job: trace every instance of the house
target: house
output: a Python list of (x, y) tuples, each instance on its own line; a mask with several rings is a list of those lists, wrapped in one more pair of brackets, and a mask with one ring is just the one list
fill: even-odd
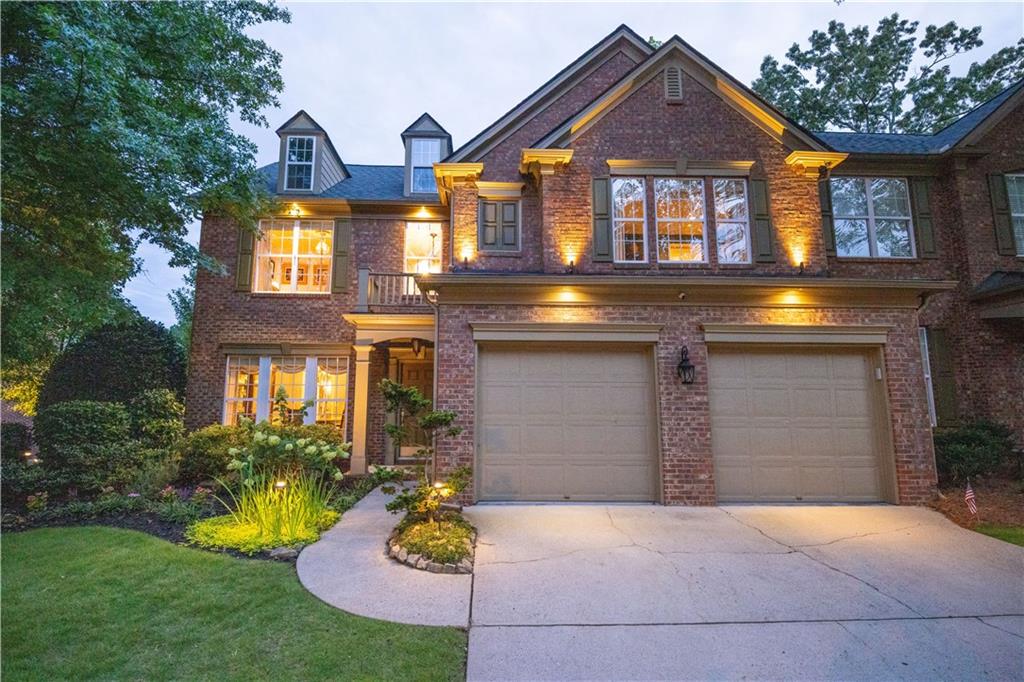
[(296, 419), (337, 424), (352, 440), (351, 470), (362, 473), (369, 464), (410, 462), (416, 450), (389, 442), (382, 431), (388, 415), (376, 386), (385, 376), (420, 388), (442, 409), (455, 410), (464, 431), (438, 448), (440, 471), (466, 464), (475, 467), (471, 500), (631, 500), (704, 505), (724, 501), (886, 501), (911, 505), (928, 499), (936, 481), (932, 425), (989, 417), (1024, 433), (1024, 99), (1020, 82), (935, 135), (873, 135), (810, 132), (786, 117), (676, 36), (656, 49), (622, 25), (480, 133), (457, 148), (441, 123), (426, 113), (401, 132), (403, 166), (347, 164), (326, 131), (304, 110), (280, 126), (280, 161), (263, 169), (283, 211), (262, 221), (262, 240), (215, 215), (203, 220), (201, 249), (226, 264), (231, 275), (199, 274), (186, 408), (190, 426), (271, 416), (273, 397), (284, 388)]

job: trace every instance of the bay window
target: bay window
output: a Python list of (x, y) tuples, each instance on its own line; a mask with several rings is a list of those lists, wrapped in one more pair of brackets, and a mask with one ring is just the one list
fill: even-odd
[(741, 178), (715, 178), (713, 182), (713, 188), (715, 212), (717, 255), (718, 262), (724, 264), (749, 264), (751, 260), (750, 226), (746, 186), (746, 180)]
[(287, 139), (285, 181), (285, 190), (312, 190), (313, 177), (315, 146), (315, 138), (311, 136), (289, 136)]
[[(348, 392), (348, 358), (344, 356), (259, 356), (235, 355), (227, 357), (227, 364), (223, 420), (225, 424), (237, 424), (242, 416), (257, 422), (268, 420), (275, 424), (281, 421), (279, 409), (275, 402), (280, 391), (285, 399), (285, 420), (292, 423), (315, 423), (332, 424), (344, 430)], [(306, 401), (312, 401), (312, 405), (307, 408)]]
[(657, 256), (659, 262), (672, 263), (707, 263), (707, 253), (704, 188), (704, 183), (702, 179), (656, 178), (655, 182), (655, 194), (657, 237)]
[(903, 178), (871, 177), (837, 177), (830, 180), (837, 256), (842, 257), (883, 258), (913, 258), (915, 254), (912, 233), (911, 210), (907, 183)]
[(645, 226), (646, 186), (643, 178), (627, 177), (617, 177), (612, 180), (612, 232), (613, 260), (618, 263), (643, 263), (647, 261), (646, 231)]
[(260, 221), (261, 237), (256, 246), (254, 291), (265, 293), (328, 293), (330, 289), (333, 251), (333, 222), (328, 220), (310, 220), (274, 219)]

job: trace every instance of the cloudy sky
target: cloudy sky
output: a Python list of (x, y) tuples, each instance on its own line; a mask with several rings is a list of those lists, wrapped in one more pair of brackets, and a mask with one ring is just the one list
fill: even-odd
[[(796, 3), (428, 3), (285, 3), (292, 12), (292, 23), (258, 27), (252, 32), (283, 54), (284, 89), (279, 108), (265, 112), (271, 127), (264, 129), (236, 122), (236, 128), (258, 144), (260, 165), (276, 161), (277, 139), (272, 130), (303, 107), (327, 130), (345, 162), (400, 165), (404, 156), (399, 132), (427, 110), (452, 134), (456, 148), (489, 124), (617, 26), (625, 22), (641, 35), (665, 40), (675, 33), (748, 85), (757, 75), (760, 62), (767, 53), (781, 57), (793, 42), (805, 43), (812, 30), (825, 28), (830, 20), (874, 26), (883, 15), (894, 12), (925, 25), (955, 21), (961, 26), (981, 25), (984, 46), (953, 67), (958, 74), (970, 63), (1018, 40), (1024, 32), (1024, 4), (1018, 0), (994, 3), (974, 2), (822, 2)], [(127, 284), (126, 295), (144, 315), (170, 325), (174, 319), (166, 294), (181, 283), (182, 272), (168, 267), (166, 252), (143, 245), (144, 272)], [(198, 242), (198, 225), (192, 231), (192, 239)]]

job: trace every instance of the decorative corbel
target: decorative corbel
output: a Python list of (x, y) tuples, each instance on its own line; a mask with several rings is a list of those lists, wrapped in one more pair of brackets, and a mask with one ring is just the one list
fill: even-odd
[(523, 148), (519, 169), (520, 173), (524, 175), (532, 175), (539, 184), (541, 176), (554, 174), (557, 169), (569, 163), (573, 155), (573, 149), (537, 149)]
[(440, 200), (443, 204), (447, 204), (448, 199), (456, 185), (469, 182), (475, 182), (483, 172), (484, 163), (456, 163), (433, 163), (434, 174)]
[(794, 151), (785, 159), (786, 163), (798, 173), (812, 179), (818, 179), (822, 175), (830, 172), (848, 157), (847, 153), (816, 151)]

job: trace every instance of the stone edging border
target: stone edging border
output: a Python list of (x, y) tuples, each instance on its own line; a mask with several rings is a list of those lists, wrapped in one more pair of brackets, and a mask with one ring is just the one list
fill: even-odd
[(421, 555), (412, 553), (400, 546), (396, 540), (398, 534), (397, 527), (389, 536), (385, 544), (385, 555), (400, 563), (415, 569), (436, 573), (451, 574), (472, 574), (475, 557), (475, 544), (477, 537), (477, 532), (473, 531), (468, 542), (470, 553), (468, 557), (464, 558), (457, 564), (444, 564), (432, 561)]

